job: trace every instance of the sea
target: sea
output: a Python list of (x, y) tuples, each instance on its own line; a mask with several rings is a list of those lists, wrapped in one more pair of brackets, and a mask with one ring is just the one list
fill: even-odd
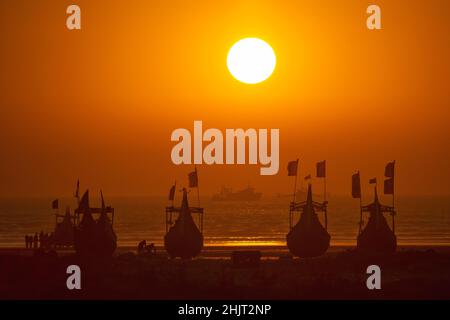
[[(289, 226), (289, 203), (291, 199), (286, 197), (263, 197), (260, 201), (236, 202), (213, 201), (206, 197), (200, 197), (200, 204), (204, 209), (203, 232), (206, 246), (237, 246), (284, 245)], [(399, 245), (450, 246), (450, 196), (435, 197), (427, 196), (405, 196), (394, 199), (397, 212), (395, 227)], [(166, 230), (165, 209), (170, 203), (166, 197), (113, 197), (106, 199), (107, 204), (115, 208), (114, 228), (118, 237), (118, 246), (135, 247), (141, 239), (158, 246), (163, 245)], [(76, 203), (74, 199), (60, 199), (60, 210), (51, 209), (52, 198), (0, 198), (0, 247), (5, 248), (24, 247), (24, 235), (33, 235), (37, 232), (53, 232), (55, 225), (55, 213), (63, 214), (69, 205), (72, 211)], [(328, 219), (328, 230), (331, 236), (331, 245), (356, 245), (360, 212), (359, 200), (348, 197), (331, 196), (329, 200)], [(196, 195), (190, 201), (190, 206), (199, 206)], [(91, 206), (100, 206), (100, 199), (91, 199)], [(383, 204), (391, 204), (391, 200), (387, 197)], [(392, 221), (391, 216), (387, 215), (387, 220), (391, 226)], [(175, 199), (175, 205), (179, 205), (180, 199)], [(319, 213), (320, 219), (324, 221), (323, 214)], [(194, 214), (194, 219), (198, 222), (198, 216)], [(294, 224), (298, 219), (298, 214), (294, 218)]]

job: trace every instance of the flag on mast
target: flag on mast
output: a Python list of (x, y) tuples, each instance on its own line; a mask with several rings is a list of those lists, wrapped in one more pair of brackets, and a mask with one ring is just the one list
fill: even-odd
[(358, 172), (352, 175), (352, 197), (355, 198), (361, 198), (361, 190), (360, 175), (359, 170)]
[(395, 161), (388, 163), (385, 168), (385, 177), (388, 178), (394, 178), (395, 165)]
[(288, 176), (297, 176), (298, 170), (298, 166), (299, 160), (297, 159), (298, 160), (288, 162), (287, 171), (288, 169)]
[(369, 180), (369, 184), (376, 184), (377, 183), (377, 179), (375, 178), (373, 178)]
[(326, 176), (326, 160), (319, 162), (316, 165), (316, 177), (323, 178), (327, 177)]
[(311, 174), (308, 174), (308, 175), (304, 177), (304, 180), (311, 180)]
[(58, 209), (59, 207), (59, 201), (60, 200), (56, 199), (52, 201), (52, 209)]
[(394, 181), (395, 165), (395, 161), (392, 161), (387, 164), (385, 168), (385, 177), (387, 178), (389, 178), (384, 181), (384, 194), (387, 194), (394, 195)]
[(168, 199), (171, 201), (173, 201), (175, 196), (176, 183), (170, 188), (169, 195)]
[(384, 182), (384, 194), (388, 194), (393, 195), (394, 193), (394, 177), (387, 179)]
[(195, 171), (192, 172), (188, 174), (189, 186), (189, 188), (193, 188), (198, 187), (198, 179), (197, 170), (195, 167)]

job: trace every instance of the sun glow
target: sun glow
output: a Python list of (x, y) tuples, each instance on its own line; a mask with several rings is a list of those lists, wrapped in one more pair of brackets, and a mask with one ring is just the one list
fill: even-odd
[(227, 61), (227, 67), (233, 77), (242, 82), (249, 84), (255, 84), (263, 81), (270, 77), (274, 70), (276, 65), (276, 56), (271, 46), (263, 40), (256, 38), (245, 38), (235, 43), (228, 52)]

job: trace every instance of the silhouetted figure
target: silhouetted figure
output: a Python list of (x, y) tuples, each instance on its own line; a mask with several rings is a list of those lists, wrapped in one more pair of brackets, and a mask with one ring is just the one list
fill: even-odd
[(33, 240), (33, 248), (36, 249), (38, 248), (38, 242), (39, 238), (38, 237), (38, 233), (35, 233)]
[(178, 257), (188, 259), (196, 256), (201, 252), (203, 245), (203, 236), (197, 226), (194, 222), (192, 217), (187, 198), (187, 193), (186, 189), (183, 189), (183, 197), (181, 207), (182, 208), (175, 210), (179, 212), (179, 215), (173, 226), (171, 226), (164, 239), (165, 248), (171, 257)]
[(327, 231), (320, 222), (315, 212), (315, 208), (321, 209), (324, 204), (317, 203), (312, 200), (312, 189), (311, 184), (309, 184), (307, 198), (306, 202), (298, 203), (300, 204), (294, 203), (291, 205), (301, 210), (301, 215), (298, 222), (290, 231), (287, 235), (287, 245), (291, 253), (296, 256), (303, 258), (316, 257), (325, 253), (329, 246), (330, 242), (330, 236)]
[(43, 246), (44, 234), (42, 230), (39, 234), (39, 247), (42, 248)]
[(156, 254), (156, 248), (154, 244), (154, 243), (149, 244), (151, 245), (146, 245), (145, 248), (147, 252), (148, 253), (152, 255)]
[(146, 240), (143, 240), (139, 242), (137, 250), (138, 254), (142, 254), (143, 253), (146, 246)]
[(373, 203), (367, 206), (361, 208), (362, 212), (369, 212), (369, 220), (357, 238), (357, 249), (360, 251), (374, 253), (390, 253), (395, 252), (397, 244), (397, 240), (396, 236), (389, 226), (382, 212), (387, 212), (395, 215), (395, 211), (393, 207), (382, 205), (379, 201), (376, 186), (375, 189), (375, 198)]
[(41, 242), (41, 247), (45, 249), (49, 248), (48, 247), (48, 233), (43, 233), (42, 239)]
[(48, 242), (48, 247), (50, 248), (54, 247), (53, 242), (54, 244), (54, 233), (52, 233), (54, 232), (50, 233), (47, 240)]

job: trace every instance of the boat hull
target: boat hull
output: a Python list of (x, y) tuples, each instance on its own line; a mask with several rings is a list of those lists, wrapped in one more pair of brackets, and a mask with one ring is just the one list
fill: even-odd
[(112, 256), (116, 249), (117, 245), (117, 238), (110, 224), (89, 224), (75, 229), (74, 238), (75, 249), (78, 255), (84, 257), (108, 257)]
[(357, 250), (362, 252), (373, 253), (392, 253), (396, 251), (397, 245), (397, 240), (396, 236), (389, 227), (384, 217), (380, 216), (380, 220), (377, 226), (376, 221), (369, 221), (368, 225), (365, 227), (357, 239)]
[(98, 256), (102, 256), (107, 257), (113, 255), (117, 247), (117, 237), (111, 225), (109, 224), (102, 225), (98, 223), (97, 228), (96, 241), (95, 248)]
[(187, 225), (183, 226), (184, 228), (180, 225), (176, 225), (171, 228), (165, 236), (164, 239), (165, 248), (169, 255), (173, 258), (178, 257), (184, 259), (189, 259), (197, 256), (201, 251), (203, 247), (203, 236), (196, 226), (195, 225)]
[(95, 225), (90, 226), (79, 227), (75, 229), (74, 234), (74, 244), (75, 250), (78, 256), (83, 257), (93, 257), (97, 255), (94, 245), (96, 241), (96, 229)]
[(318, 221), (317, 224), (308, 226), (304, 224), (298, 224), (286, 235), (287, 244), (289, 251), (295, 256), (302, 258), (308, 258), (317, 257), (322, 255), (328, 250), (330, 243), (330, 236), (328, 233)]

